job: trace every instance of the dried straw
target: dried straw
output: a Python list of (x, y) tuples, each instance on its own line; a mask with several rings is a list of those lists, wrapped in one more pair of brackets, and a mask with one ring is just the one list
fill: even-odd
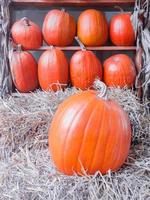
[(131, 199), (150, 199), (150, 189), (149, 185), (150, 177), (150, 139), (149, 135), (150, 131), (150, 116), (146, 105), (141, 105), (137, 100), (133, 93), (127, 89), (122, 90), (118, 89), (108, 91), (108, 96), (119, 102), (128, 113), (132, 124), (133, 133), (132, 138), (132, 147), (128, 159), (122, 168), (116, 173), (109, 172), (107, 175), (103, 176), (98, 172), (92, 176), (87, 175), (83, 177), (73, 176), (66, 176), (59, 173), (55, 168), (50, 158), (47, 146), (48, 128), (59, 103), (72, 94), (79, 92), (73, 88), (63, 91), (58, 91), (57, 93), (36, 91), (36, 93), (26, 94), (21, 94), (17, 93), (0, 102), (0, 187), (0, 199), (5, 200), (11, 199), (18, 200), (22, 199), (27, 200), (33, 199), (40, 200), (63, 200), (82, 200), (86, 199), (94, 200), (101, 199), (105, 200), (110, 199), (126, 200)]

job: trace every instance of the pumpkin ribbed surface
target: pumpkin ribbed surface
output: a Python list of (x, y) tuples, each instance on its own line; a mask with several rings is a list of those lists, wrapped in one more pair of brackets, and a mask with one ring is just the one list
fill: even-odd
[(32, 91), (37, 88), (38, 84), (38, 76), (37, 71), (38, 69), (36, 61), (32, 55), (32, 54), (29, 53), (24, 51), (16, 51), (15, 53), (14, 51), (10, 64), (13, 81), (17, 89), (21, 92), (27, 92)]
[(76, 94), (66, 99), (58, 108), (52, 122), (49, 132), (49, 149), (51, 153), (52, 157), (57, 168), (62, 172), (68, 175), (71, 175), (75, 172), (79, 174), (83, 174), (82, 168), (84, 168), (88, 174), (92, 174), (99, 170), (103, 175), (110, 169), (114, 171), (118, 170), (124, 162), (128, 155), (130, 146), (131, 138), (131, 129), (128, 117), (127, 115), (119, 105), (113, 101), (109, 100), (104, 100), (98, 96), (98, 92), (94, 91), (85, 91), (78, 94)]
[(69, 68), (67, 60), (64, 53), (60, 50), (56, 48), (52, 48), (51, 50), (48, 50), (43, 53), (40, 58), (38, 62), (38, 76), (40, 85), (43, 90), (52, 90), (56, 91), (57, 90), (61, 88), (57, 85), (60, 84), (64, 84), (60, 87), (62, 88), (66, 87), (68, 83), (69, 75)]
[(76, 24), (74, 18), (68, 13), (67, 12), (55, 9), (56, 10), (51, 10), (46, 16), (43, 23), (43, 34), (45, 42), (50, 45), (59, 46), (66, 46), (72, 44), (74, 38), (76, 33)]
[(87, 46), (97, 46), (105, 44), (107, 40), (108, 36), (108, 26), (107, 21), (104, 14), (101, 12), (97, 10), (93, 9), (90, 9), (83, 11), (80, 15), (78, 19), (77, 28), (77, 34), (82, 43)]
[(112, 17), (110, 24), (110, 38), (113, 44), (119, 46), (129, 46), (134, 45), (135, 41), (135, 35), (133, 27), (130, 19), (131, 15), (128, 13), (120, 13), (122, 14), (118, 14)]
[(42, 47), (43, 40), (42, 33), (39, 26), (30, 20), (26, 18), (24, 20), (24, 18), (14, 23), (12, 27), (11, 32), (13, 39), (16, 44), (21, 44), (24, 49), (35, 49), (40, 47), (41, 45)]
[(92, 51), (77, 51), (72, 57), (70, 63), (70, 74), (72, 85), (83, 90), (88, 88), (91, 87), (95, 78), (102, 78), (102, 66), (100, 61), (99, 60)]
[(136, 75), (136, 71), (135, 66), (131, 58), (128, 56), (124, 54), (119, 54), (112, 56), (105, 60), (104, 65), (104, 82), (105, 82), (107, 86), (116, 87), (118, 86), (122, 88), (123, 87), (127, 86), (129, 87), (133, 86), (133, 85), (135, 81)]

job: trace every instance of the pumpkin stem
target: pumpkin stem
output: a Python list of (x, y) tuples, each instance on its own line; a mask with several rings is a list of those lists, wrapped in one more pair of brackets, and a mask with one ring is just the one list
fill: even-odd
[(81, 42), (77, 36), (75, 36), (75, 40), (77, 41), (80, 46), (82, 51), (86, 51), (86, 48), (82, 42)]
[(107, 87), (104, 82), (103, 82), (98, 79), (97, 78), (94, 82), (94, 88), (98, 90), (99, 92), (98, 97), (102, 98), (106, 100), (108, 99), (107, 92)]
[(53, 45), (50, 45), (50, 46), (51, 51), (54, 47)]
[(121, 7), (116, 5), (114, 8), (118, 9), (120, 12), (124, 12), (124, 11)]
[(23, 20), (21, 21), (25, 21), (26, 25), (29, 26), (30, 26), (29, 19), (26, 17), (25, 17), (21, 19)]
[(20, 52), (22, 51), (22, 47), (21, 44), (17, 44), (19, 45), (16, 45), (16, 50)]
[(65, 8), (62, 8), (61, 10), (62, 12), (66, 12)]

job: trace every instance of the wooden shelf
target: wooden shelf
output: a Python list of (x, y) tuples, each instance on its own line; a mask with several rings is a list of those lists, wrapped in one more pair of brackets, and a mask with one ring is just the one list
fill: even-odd
[[(85, 49), (89, 50), (104, 51), (115, 51), (119, 50), (130, 51), (136, 51), (136, 46), (103, 46), (99, 47), (88, 47)], [(65, 47), (56, 47), (59, 48), (60, 50), (69, 51), (74, 51), (81, 50), (80, 46), (69, 46)], [(42, 46), (44, 47), (40, 47), (39, 49), (32, 49), (32, 51), (43, 51), (51, 49), (51, 47), (49, 46)]]
[(69, 6), (101, 6), (113, 6), (117, 5), (126, 6), (134, 6), (135, 2), (135, 0), (12, 0), (12, 4), (14, 5), (18, 5), (37, 6)]

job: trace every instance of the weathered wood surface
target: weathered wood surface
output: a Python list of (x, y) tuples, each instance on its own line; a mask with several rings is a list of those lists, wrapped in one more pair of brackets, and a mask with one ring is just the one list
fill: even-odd
[(9, 29), (10, 17), (9, 8), (10, 0), (0, 0), (0, 37), (0, 97), (4, 97), (7, 94), (11, 93), (12, 89), (12, 82), (10, 70), (9, 65)]
[(134, 6), (135, 0), (12, 0), (12, 3), (15, 5), (27, 5), (44, 6), (52, 6), (50, 5), (59, 6), (78, 6), (76, 7), (85, 6), (104, 6), (112, 6), (116, 5), (125, 6), (125, 5), (130, 6)]
[[(100, 51), (120, 51), (118, 50), (123, 51), (136, 51), (136, 46), (102, 46), (100, 47), (86, 47), (87, 50)], [(81, 46), (68, 46), (66, 47), (56, 47), (59, 48), (60, 50), (67, 51), (74, 51), (82, 49), (79, 47)], [(37, 49), (33, 49), (31, 50), (41, 51), (48, 50), (52, 48), (49, 46), (43, 46)]]

